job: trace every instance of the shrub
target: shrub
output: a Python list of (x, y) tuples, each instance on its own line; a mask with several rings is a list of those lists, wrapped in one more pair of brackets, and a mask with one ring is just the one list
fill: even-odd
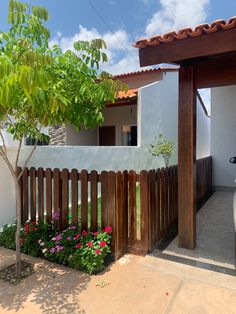
[[(109, 226), (99, 232), (88, 232), (84, 229), (80, 234), (79, 227), (71, 226), (60, 233), (56, 233), (56, 232), (52, 225), (31, 221), (25, 223), (21, 230), (21, 235), (20, 239), (21, 243), (21, 252), (28, 254), (35, 257), (43, 257), (51, 261), (72, 267), (79, 270), (84, 271), (90, 274), (100, 272), (105, 268), (104, 261), (107, 255), (111, 252), (110, 248), (112, 228)], [(16, 224), (4, 226), (0, 232), (0, 245), (11, 249), (15, 249), (15, 240)]]
[(15, 223), (13, 224), (7, 224), (3, 226), (0, 230), (0, 246), (3, 246), (9, 249), (15, 249), (15, 237), (16, 229), (16, 225)]
[(49, 240), (55, 233), (52, 228), (51, 225), (43, 223), (37, 223), (33, 221), (31, 222), (26, 222), (22, 231), (21, 232), (21, 239), (20, 237), (21, 245), (21, 252), (28, 254), (32, 256), (37, 257), (42, 256), (42, 243), (47, 243)]
[(80, 235), (77, 228), (72, 226), (66, 230), (52, 238), (44, 252), (45, 257), (53, 261), (68, 265), (73, 268), (87, 272), (90, 274), (100, 271), (104, 269), (104, 260), (106, 256), (110, 253), (111, 233), (112, 230), (110, 226), (106, 227), (105, 229), (100, 232), (88, 232), (84, 230)]

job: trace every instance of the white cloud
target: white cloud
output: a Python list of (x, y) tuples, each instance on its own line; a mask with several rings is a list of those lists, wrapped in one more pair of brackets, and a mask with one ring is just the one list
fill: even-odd
[(95, 28), (88, 29), (80, 25), (79, 28), (79, 32), (70, 37), (64, 37), (59, 31), (56, 35), (50, 42), (51, 47), (56, 44), (61, 47), (64, 52), (69, 49), (73, 49), (73, 43), (79, 40), (91, 40), (96, 38), (100, 38), (104, 39), (107, 45), (106, 55), (108, 55), (109, 63), (101, 65), (101, 69), (106, 71), (112, 74), (117, 74), (140, 70), (138, 56), (138, 50), (131, 46), (132, 42), (129, 37), (128, 33), (124, 30), (120, 29), (113, 33), (109, 32), (102, 34), (98, 32)]
[(146, 26), (145, 32), (147, 36), (151, 36), (160, 34), (174, 30), (177, 30), (183, 27), (193, 27), (200, 23), (204, 22), (207, 16), (207, 9), (210, 3), (210, 0), (159, 0), (162, 7), (161, 10), (157, 11), (153, 16), (148, 22)]

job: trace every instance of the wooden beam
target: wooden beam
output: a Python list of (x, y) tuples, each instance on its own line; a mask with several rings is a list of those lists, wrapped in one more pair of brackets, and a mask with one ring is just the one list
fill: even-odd
[(207, 34), (197, 37), (193, 38), (189, 38), (181, 40), (175, 40), (172, 42), (164, 44), (160, 44), (156, 46), (148, 46), (139, 50), (140, 64), (141, 66), (145, 66), (163, 63), (174, 63), (181, 64), (182, 61), (186, 60), (190, 60), (195, 58), (204, 57), (228, 53), (235, 52), (236, 50), (236, 29), (233, 29), (225, 31), (220, 31), (215, 33)]
[(231, 55), (219, 56), (212, 59), (197, 62), (194, 66), (195, 80), (195, 84), (196, 88), (209, 88), (223, 86), (232, 85), (236, 85), (236, 54)]
[(193, 66), (187, 66), (185, 67), (181, 67), (179, 73), (179, 124), (178, 131), (179, 129), (178, 142), (178, 206), (179, 210), (178, 229), (178, 243), (181, 248), (194, 249), (196, 244), (196, 94), (194, 91), (194, 70)]

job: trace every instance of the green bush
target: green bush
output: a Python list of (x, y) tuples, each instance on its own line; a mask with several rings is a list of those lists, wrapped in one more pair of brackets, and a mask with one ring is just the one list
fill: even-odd
[(0, 246), (3, 246), (9, 249), (15, 249), (15, 237), (16, 229), (16, 225), (15, 223), (13, 224), (7, 224), (3, 226), (0, 230)]
[[(105, 268), (104, 261), (107, 255), (111, 252), (110, 248), (112, 228), (109, 226), (99, 232), (88, 232), (84, 230), (80, 233), (80, 228), (75, 226), (71, 226), (60, 233), (56, 233), (56, 232), (52, 225), (42, 223), (30, 222), (26, 222), (21, 231), (20, 244), (21, 242), (21, 252), (36, 257), (42, 257), (51, 261), (71, 267), (86, 272), (90, 274), (100, 272)], [(0, 245), (11, 249), (15, 249), (15, 240), (16, 224), (11, 225), (5, 225), (0, 231)]]
[(74, 226), (72, 226), (67, 229), (61, 233), (53, 237), (43, 248), (44, 256), (50, 260), (56, 262), (64, 264), (76, 269), (84, 271), (90, 274), (100, 271), (104, 269), (104, 261), (106, 256), (110, 253), (111, 233), (112, 230), (110, 226), (108, 226), (100, 232), (90, 232), (84, 231), (80, 234), (78, 229)]

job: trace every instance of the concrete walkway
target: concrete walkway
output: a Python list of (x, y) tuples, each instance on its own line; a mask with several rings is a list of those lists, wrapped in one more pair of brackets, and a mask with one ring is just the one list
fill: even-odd
[[(93, 314), (160, 314), (164, 313), (181, 314), (231, 314), (236, 313), (236, 281), (235, 277), (161, 259), (154, 256), (138, 257), (127, 255), (112, 265), (103, 274), (96, 276), (89, 276), (68, 268), (24, 255), (23, 259), (35, 263), (35, 273), (16, 286), (0, 281), (0, 314), (10, 313), (35, 314), (41, 313), (48, 314), (76, 314), (80, 313)], [(14, 261), (14, 252), (0, 247), (0, 269)], [(105, 287), (101, 287), (101, 283), (105, 283)]]
[(182, 257), (182, 258), (194, 260), (198, 262), (206, 263), (210, 266), (210, 265), (222, 267), (231, 269), (235, 269), (234, 262), (235, 264), (235, 237), (233, 221), (233, 192), (223, 192), (219, 191), (214, 193), (212, 197), (208, 201), (200, 210), (197, 215), (197, 245), (196, 249), (192, 251), (179, 248), (177, 244), (177, 238), (162, 252), (168, 255)]

